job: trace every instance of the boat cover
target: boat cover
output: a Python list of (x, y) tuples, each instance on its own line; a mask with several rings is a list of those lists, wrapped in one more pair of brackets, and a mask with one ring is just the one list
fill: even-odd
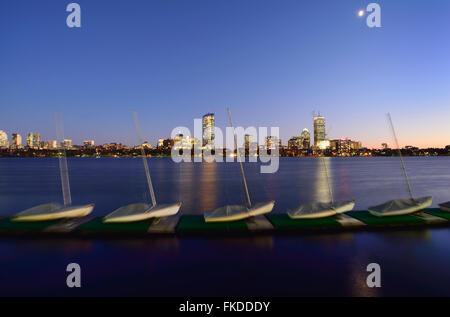
[(341, 213), (351, 211), (355, 205), (355, 200), (349, 201), (333, 202), (317, 202), (306, 204), (301, 205), (295, 209), (287, 211), (289, 217), (295, 219), (305, 219), (320, 218), (332, 216)]
[(443, 211), (450, 212), (450, 201), (448, 202), (444, 202), (446, 203), (439, 204), (440, 209)]
[(205, 222), (223, 222), (240, 220), (251, 217), (271, 212), (274, 206), (275, 201), (270, 201), (268, 202), (258, 203), (254, 204), (251, 208), (241, 205), (229, 205), (215, 209), (216, 210), (204, 212), (204, 216)]
[(91, 213), (94, 207), (94, 204), (85, 205), (81, 206), (69, 206), (65, 207), (61, 204), (57, 203), (49, 203), (45, 204), (39, 205), (23, 211), (15, 215), (11, 219), (14, 221), (45, 221), (58, 219), (65, 218), (76, 218), (85, 216)]
[(368, 211), (373, 215), (381, 217), (382, 216), (388, 216), (401, 215), (413, 213), (427, 208), (431, 205), (432, 201), (432, 197), (428, 196), (424, 197), (412, 199), (397, 199), (389, 201), (383, 204), (368, 208)]
[(177, 214), (181, 206), (181, 203), (171, 204), (159, 204), (155, 206), (150, 205), (145, 203), (135, 203), (125, 206), (121, 207), (111, 213), (103, 218), (103, 222), (129, 222), (146, 220), (146, 219), (158, 217), (165, 217)]

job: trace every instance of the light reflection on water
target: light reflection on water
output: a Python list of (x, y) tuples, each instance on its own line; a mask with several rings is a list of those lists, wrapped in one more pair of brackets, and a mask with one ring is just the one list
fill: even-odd
[[(388, 295), (450, 295), (450, 229), (440, 229), (305, 235), (295, 236), (260, 236), (225, 238), (166, 237), (146, 239), (112, 239), (108, 240), (70, 239), (52, 240), (2, 239), (0, 243), (1, 295), (72, 295), (65, 285), (65, 266), (72, 261), (82, 264), (85, 283), (79, 295), (147, 295), (160, 296), (231, 295), (235, 296), (262, 295), (312, 296), (317, 295), (361, 295), (365, 296)], [(244, 202), (238, 164), (188, 163), (176, 165), (166, 158), (149, 159), (158, 202), (183, 201), (182, 213), (198, 213), (224, 205)], [(75, 203), (96, 202), (95, 215), (103, 215), (120, 206), (148, 198), (141, 160), (132, 159), (69, 159), (72, 194)], [(316, 158), (281, 159), (279, 172), (275, 174), (260, 174), (258, 164), (244, 164), (253, 202), (276, 199), (275, 212), (282, 212), (298, 204), (317, 200), (329, 201), (328, 186), (322, 163)], [(336, 200), (357, 199), (357, 209), (407, 195), (398, 160), (394, 158), (334, 159), (325, 160)], [(57, 159), (0, 159), (0, 215), (7, 215), (40, 203), (61, 200)], [(434, 205), (450, 199), (450, 158), (405, 158), (414, 191), (417, 196), (432, 194), (435, 198)], [(382, 289), (368, 289), (365, 284), (367, 263), (378, 262), (382, 268)]]

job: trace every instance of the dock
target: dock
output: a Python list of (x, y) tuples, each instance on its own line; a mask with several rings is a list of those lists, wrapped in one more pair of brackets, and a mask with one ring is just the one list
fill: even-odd
[(373, 216), (366, 210), (353, 211), (327, 218), (311, 219), (291, 219), (287, 214), (273, 213), (233, 222), (205, 222), (202, 215), (176, 215), (171, 217), (138, 222), (124, 223), (103, 223), (102, 217), (87, 217), (76, 219), (68, 219), (52, 221), (34, 222), (14, 222), (8, 217), (0, 217), (0, 236), (44, 236), (49, 235), (63, 237), (67, 236), (90, 237), (112, 237), (116, 238), (127, 237), (149, 237), (157, 235), (170, 235), (174, 236), (193, 235), (207, 235), (212, 236), (272, 234), (284, 233), (297, 234), (316, 232), (332, 232), (384, 230), (393, 230), (407, 228), (450, 227), (450, 213), (442, 211), (436, 208), (430, 208), (414, 214), (398, 216), (382, 217)]

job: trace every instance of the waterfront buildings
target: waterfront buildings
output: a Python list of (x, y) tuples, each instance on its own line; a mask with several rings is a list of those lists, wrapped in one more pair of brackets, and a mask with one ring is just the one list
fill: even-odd
[(95, 144), (94, 140), (85, 140), (83, 143), (84, 147), (87, 148), (93, 148)]
[(7, 133), (2, 130), (0, 130), (0, 148), (9, 148), (9, 143)]
[(40, 145), (40, 134), (32, 132), (30, 132), (27, 136), (27, 147), (29, 148), (38, 149)]
[(58, 148), (57, 141), (58, 140), (50, 140), (45, 142), (46, 148), (49, 149), (53, 150)]
[(17, 149), (22, 148), (22, 138), (20, 134), (14, 133), (12, 135), (12, 142), (11, 146), (13, 149)]
[(61, 143), (61, 147), (65, 149), (71, 149), (72, 147), (72, 140), (68, 139), (64, 139)]
[(214, 136), (215, 117), (214, 113), (208, 113), (203, 116), (202, 121), (202, 136), (203, 140), (202, 145), (204, 146), (213, 148), (214, 146), (215, 134)]
[(356, 150), (361, 150), (362, 146), (361, 142), (357, 141), (352, 141), (351, 139), (345, 138), (343, 139), (339, 139), (331, 140), (330, 143), (330, 147), (332, 151), (338, 155), (348, 155), (352, 153), (352, 152)]
[(298, 150), (303, 149), (301, 150), (306, 150), (310, 148), (310, 133), (308, 129), (304, 128), (302, 131), (300, 136), (293, 136), (288, 142), (288, 149), (292, 151), (293, 150)]
[(298, 136), (293, 136), (292, 138), (288, 140), (288, 149), (291, 150), (295, 150), (302, 149), (302, 138)]
[(278, 145), (278, 148), (281, 148), (281, 141), (278, 137), (274, 136), (267, 136), (266, 139), (266, 145), (265, 143), (266, 149), (272, 150), (277, 148)]
[(148, 142), (146, 141), (142, 143), (142, 147), (145, 149), (151, 149), (151, 144)]

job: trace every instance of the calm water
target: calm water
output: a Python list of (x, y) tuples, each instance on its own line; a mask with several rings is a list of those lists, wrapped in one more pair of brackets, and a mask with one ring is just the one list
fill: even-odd
[[(44, 240), (0, 239), (0, 295), (148, 295), (155, 296), (234, 295), (282, 295), (295, 296), (318, 295), (372, 296), (383, 295), (450, 295), (450, 229), (419, 229), (394, 232), (351, 233), (304, 236), (265, 236), (238, 238), (166, 238), (107, 240), (48, 239)], [(175, 164), (169, 158), (153, 158), (149, 160), (157, 198), (160, 203), (182, 201), (182, 213), (198, 213), (229, 203), (242, 203), (243, 197), (238, 164), (210, 163)], [(141, 159), (87, 158), (72, 158), (69, 164), (73, 204), (96, 202), (94, 215), (102, 216), (123, 205), (148, 199)], [(398, 158), (336, 158), (326, 160), (335, 199), (356, 199), (358, 210), (398, 197), (408, 197)], [(258, 165), (254, 163), (245, 165), (250, 193), (254, 202), (271, 199), (277, 201), (273, 212), (282, 212), (301, 203), (328, 199), (328, 188), (323, 165), (318, 158), (292, 159), (281, 159), (279, 172), (272, 174), (260, 174)], [(9, 215), (37, 204), (61, 200), (58, 161), (51, 158), (36, 159), (0, 159), (0, 215)], [(434, 204), (450, 200), (450, 158), (405, 158), (415, 196), (430, 195), (434, 196)], [(81, 264), (83, 275), (82, 289), (67, 289), (65, 285), (65, 267), (70, 261)], [(382, 288), (370, 289), (365, 286), (366, 265), (373, 261), (382, 266)]]

